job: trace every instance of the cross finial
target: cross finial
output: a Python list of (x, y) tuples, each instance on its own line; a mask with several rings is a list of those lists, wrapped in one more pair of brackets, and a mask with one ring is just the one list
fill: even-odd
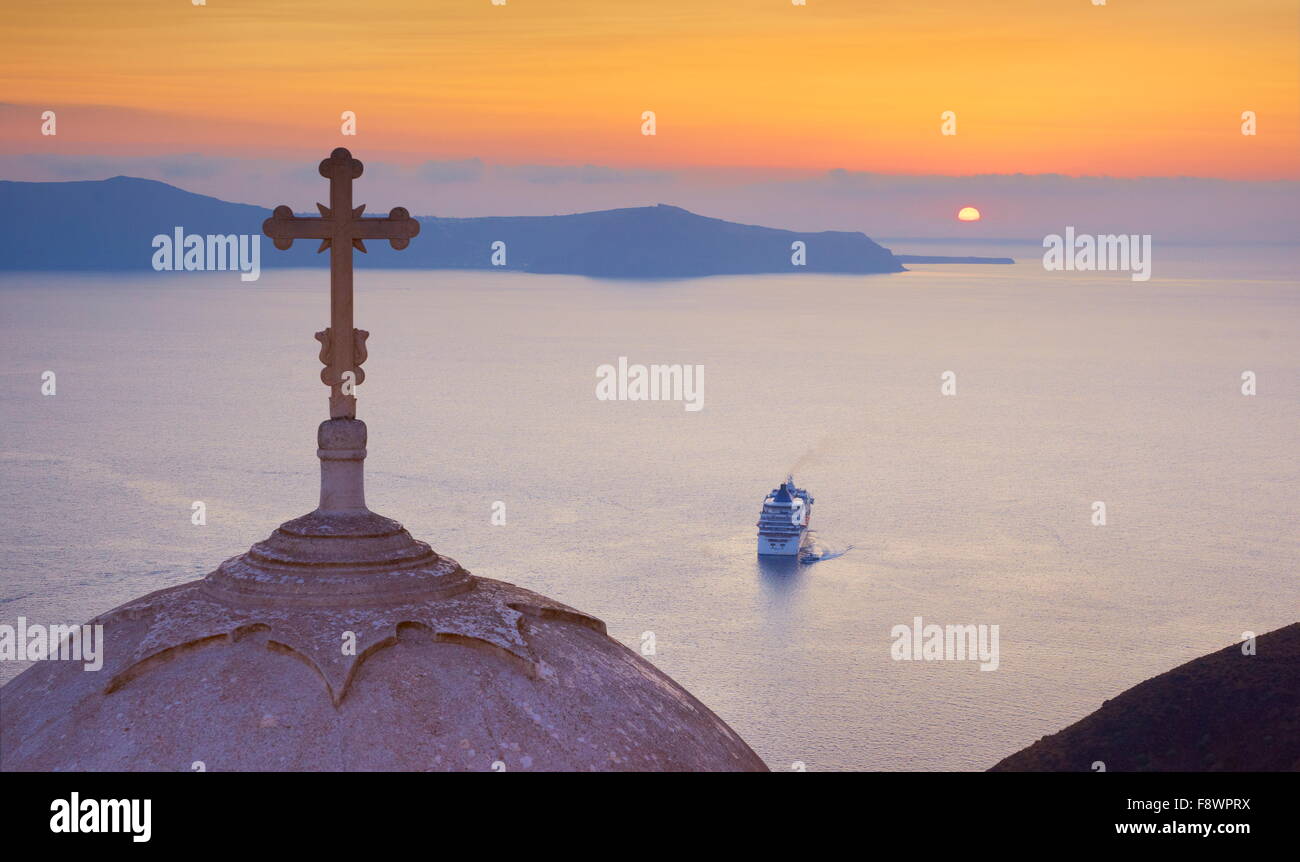
[(340, 146), (319, 164), (319, 173), (330, 181), (329, 207), (318, 203), (319, 216), (296, 216), (290, 207), (281, 205), (264, 221), (263, 230), (279, 250), (289, 249), (295, 239), (321, 239), (318, 251), (331, 250), (331, 326), (315, 335), (321, 343), (322, 381), (331, 388), (330, 418), (355, 418), (355, 387), (364, 381), (364, 373), (360, 367), (366, 357), (365, 340), (369, 332), (353, 328), (352, 249), (366, 252), (364, 239), (388, 239), (394, 249), (405, 249), (420, 230), (420, 224), (402, 207), (393, 208), (387, 217), (362, 217), (366, 205), (352, 207), (352, 182), (363, 174), (363, 164)]

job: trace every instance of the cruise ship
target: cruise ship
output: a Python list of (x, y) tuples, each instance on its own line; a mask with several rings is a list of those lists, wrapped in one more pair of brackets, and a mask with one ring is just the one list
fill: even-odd
[(765, 500), (758, 524), (757, 551), (759, 555), (794, 556), (799, 553), (810, 519), (814, 499), (807, 491), (796, 487), (792, 476), (788, 476), (786, 483), (773, 490)]

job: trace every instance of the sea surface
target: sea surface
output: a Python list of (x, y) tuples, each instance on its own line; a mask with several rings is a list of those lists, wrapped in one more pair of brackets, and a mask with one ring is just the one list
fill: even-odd
[[(605, 620), (611, 635), (637, 650), (653, 631), (654, 661), (731, 724), (777, 770), (979, 770), (1082, 717), (1124, 689), (1195, 657), (1300, 619), (1300, 256), (1294, 248), (1156, 247), (1153, 279), (1138, 284), (1122, 273), (1045, 273), (1038, 248), (897, 246), (899, 253), (1014, 255), (1015, 266), (917, 265), (904, 274), (859, 277), (800, 275), (628, 283), (514, 273), (373, 271), (357, 266), (357, 325), (371, 332), (358, 413), (369, 425), (368, 503), (473, 571), (542, 592)], [(328, 323), (326, 271), (267, 270), (251, 285), (229, 272), (124, 276), (7, 274), (0, 278), (0, 621), (80, 622), (146, 592), (196, 579), (317, 503), (316, 427), (328, 410), (313, 333)], [(824, 547), (852, 551), (812, 565), (765, 563), (755, 556), (755, 524), (764, 495), (790, 472), (817, 497), (811, 524)], [(704, 366), (703, 410), (690, 412), (679, 402), (597, 401), (596, 368), (623, 356), (630, 362)], [(999, 668), (987, 673), (970, 661), (894, 661), (891, 629), (923, 622), (999, 626)], [(192, 502), (206, 503), (207, 526), (191, 524)], [(1242, 372), (1254, 371), (1258, 395), (1242, 395)], [(43, 371), (56, 372), (56, 395), (41, 395)], [(943, 372), (955, 374), (956, 395), (941, 395)], [(1093, 525), (1094, 502), (1105, 502), (1106, 525)], [(24, 666), (2, 663), (0, 681)], [(491, 523), (498, 500), (507, 523)]]

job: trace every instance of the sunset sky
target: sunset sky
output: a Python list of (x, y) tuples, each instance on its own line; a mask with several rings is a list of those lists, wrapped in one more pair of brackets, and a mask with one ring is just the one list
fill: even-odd
[[(447, 165), (441, 180), (482, 166), (629, 171), (694, 171), (775, 181), (839, 171), (913, 175), (1041, 174), (1124, 177), (1193, 177), (1247, 180), (1300, 179), (1300, 18), (1295, 0), (1066, 0), (811, 0), (801, 7), (786, 0), (511, 0), (503, 7), (486, 0), (389, 0), (380, 4), (326, 0), (210, 0), (202, 7), (185, 0), (53, 0), (9, 7), (0, 44), (0, 177), (15, 179), (71, 179), (85, 159), (141, 159), (138, 175), (177, 179), (146, 168), (154, 158), (313, 161), (340, 143), (392, 166)], [(58, 136), (40, 136), (40, 113), (57, 111)], [(357, 112), (358, 135), (340, 135), (340, 113)], [(1258, 135), (1241, 135), (1241, 113), (1257, 112)], [(957, 135), (939, 134), (943, 111), (957, 113)], [(657, 135), (641, 135), (641, 114), (657, 113)]]
[[(658, 0), (636, 4), (611, 0), (509, 0), (346, 2), (342, 0), (213, 0), (201, 7), (184, 0), (55, 0), (9, 7), (0, 58), (0, 77), (6, 102), (67, 111), (57, 143), (98, 152), (146, 153), (196, 149), (224, 153), (289, 154), (337, 131), (341, 110), (358, 112), (359, 139), (395, 158), (477, 157), (507, 162), (594, 162), (619, 166), (727, 165), (927, 173), (1005, 172), (1270, 178), (1297, 176), (1298, 6), (1291, 0), (1116, 0), (1094, 7), (1090, 0), (810, 0), (802, 8), (784, 0)], [(28, 151), (42, 144), (28, 129), (5, 128), (6, 151)], [(1255, 141), (1239, 134), (1241, 111), (1256, 110), (1261, 130)], [(937, 133), (942, 110), (957, 112), (959, 133), (950, 139)], [(640, 112), (657, 111), (660, 132), (651, 139), (640, 134)], [(77, 111), (97, 107), (85, 123)]]

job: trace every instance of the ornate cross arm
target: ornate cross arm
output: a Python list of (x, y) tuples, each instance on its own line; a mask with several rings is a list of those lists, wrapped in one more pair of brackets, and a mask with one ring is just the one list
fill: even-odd
[(352, 248), (365, 252), (364, 239), (388, 240), (394, 249), (403, 250), (420, 231), (420, 225), (403, 206), (393, 208), (387, 217), (363, 217), (364, 205), (352, 207), (352, 182), (363, 174), (363, 165), (344, 148), (337, 148), (319, 166), (320, 175), (330, 180), (330, 205), (317, 204), (320, 216), (296, 216), (289, 206), (279, 205), (263, 224), (263, 230), (278, 249), (287, 250), (296, 239), (320, 239), (319, 251), (331, 250), (331, 326), (315, 336), (321, 341), (322, 381), (331, 387), (330, 418), (355, 418), (355, 397), (352, 389), (365, 379), (360, 366), (366, 357), (365, 340), (368, 333), (353, 328), (352, 267)]
[(361, 217), (366, 205), (355, 207), (347, 218), (337, 219), (330, 207), (317, 203), (321, 216), (295, 216), (289, 206), (278, 206), (271, 217), (264, 221), (263, 230), (278, 249), (288, 250), (296, 239), (323, 239), (319, 252), (331, 247), (334, 240), (347, 241), (365, 253), (363, 239), (387, 239), (393, 248), (399, 250), (406, 248), (412, 238), (419, 234), (420, 225), (403, 206), (391, 209), (387, 217)]

